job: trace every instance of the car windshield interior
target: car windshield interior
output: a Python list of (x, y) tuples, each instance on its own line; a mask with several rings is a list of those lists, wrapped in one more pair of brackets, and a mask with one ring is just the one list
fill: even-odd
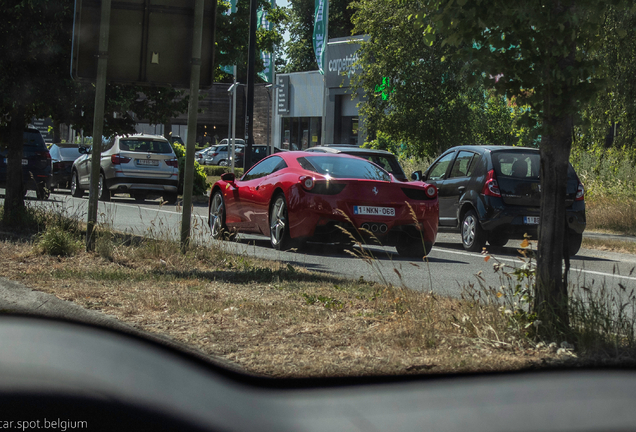
[(151, 140), (120, 140), (120, 150), (125, 151), (139, 152), (162, 153), (171, 153), (172, 149), (169, 143), (165, 141)]
[(356, 158), (342, 157), (320, 156), (311, 156), (301, 157), (297, 159), (301, 166), (305, 169), (316, 172), (323, 175), (335, 178), (345, 178), (375, 180), (390, 181), (390, 177), (388, 173), (377, 166), (366, 160)]
[(538, 179), (540, 171), (540, 154), (537, 152), (523, 152), (497, 152), (493, 154), (493, 164), (497, 175), (519, 178), (529, 178)]

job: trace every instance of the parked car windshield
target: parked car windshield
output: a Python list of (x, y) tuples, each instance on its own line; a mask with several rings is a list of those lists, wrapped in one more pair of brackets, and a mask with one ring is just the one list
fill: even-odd
[(348, 157), (340, 157), (316, 155), (317, 156), (309, 156), (301, 157), (297, 159), (301, 166), (305, 169), (335, 178), (346, 178), (375, 180), (390, 181), (390, 175), (376, 165), (364, 159)]
[(170, 145), (167, 141), (153, 140), (121, 140), (119, 146), (122, 151), (142, 152), (159, 153), (172, 153), (172, 149)]

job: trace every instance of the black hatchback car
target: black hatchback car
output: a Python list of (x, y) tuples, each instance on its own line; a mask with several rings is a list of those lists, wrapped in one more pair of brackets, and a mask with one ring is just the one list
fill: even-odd
[[(48, 199), (51, 187), (51, 157), (41, 134), (37, 129), (31, 128), (26, 128), (23, 134), (23, 154), (22, 161), (24, 194), (28, 190), (35, 190), (38, 199)], [(2, 128), (0, 131), (0, 187), (6, 187), (7, 164), (7, 144), (9, 133), (8, 128)]]
[[(412, 174), (412, 180), (422, 180), (437, 186), (439, 199), (439, 231), (460, 231), (464, 248), (469, 251), (481, 251), (486, 242), (494, 246), (503, 246), (511, 239), (522, 239), (525, 233), (536, 239), (539, 225), (541, 187), (539, 178), (540, 166), (540, 153), (538, 149), (503, 146), (458, 146), (445, 151), (423, 174), (419, 171)], [(584, 189), (571, 165), (568, 169), (566, 212), (569, 231), (567, 236), (570, 255), (574, 255), (579, 251), (586, 223)]]

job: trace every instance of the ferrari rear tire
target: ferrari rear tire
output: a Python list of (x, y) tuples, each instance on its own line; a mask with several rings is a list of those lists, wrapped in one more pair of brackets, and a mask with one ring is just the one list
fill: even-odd
[(38, 200), (47, 200), (50, 196), (50, 191), (46, 186), (44, 183), (38, 183), (36, 187), (36, 195)]
[(83, 188), (82, 190), (80, 186), (78, 179), (78, 175), (76, 171), (75, 170), (72, 174), (71, 184), (70, 185), (71, 195), (74, 197), (78, 198), (82, 197), (84, 194)]
[(270, 240), (273, 248), (277, 250), (287, 250), (293, 247), (293, 242), (290, 236), (289, 229), (289, 221), (286, 200), (283, 194), (279, 194), (274, 197), (270, 210)]
[(404, 242), (396, 246), (397, 251), (400, 256), (408, 258), (423, 258), (429, 254), (433, 247), (432, 243), (425, 242), (419, 241)]
[(213, 196), (209, 208), (209, 225), (212, 237), (215, 239), (223, 239), (225, 233), (227, 233), (227, 228), (225, 224), (225, 203), (221, 191), (216, 191)]

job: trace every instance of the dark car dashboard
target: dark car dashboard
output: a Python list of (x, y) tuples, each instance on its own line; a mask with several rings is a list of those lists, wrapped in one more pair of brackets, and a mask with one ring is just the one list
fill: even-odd
[(527, 431), (630, 430), (636, 427), (636, 373), (632, 370), (603, 370), (545, 371), (447, 376), (435, 375), (314, 379), (276, 379), (260, 377), (234, 371), (139, 337), (83, 324), (30, 317), (5, 315), (0, 317), (0, 427), (7, 429), (55, 429), (120, 430), (305, 431), (399, 431), (426, 430), (461, 431)]

